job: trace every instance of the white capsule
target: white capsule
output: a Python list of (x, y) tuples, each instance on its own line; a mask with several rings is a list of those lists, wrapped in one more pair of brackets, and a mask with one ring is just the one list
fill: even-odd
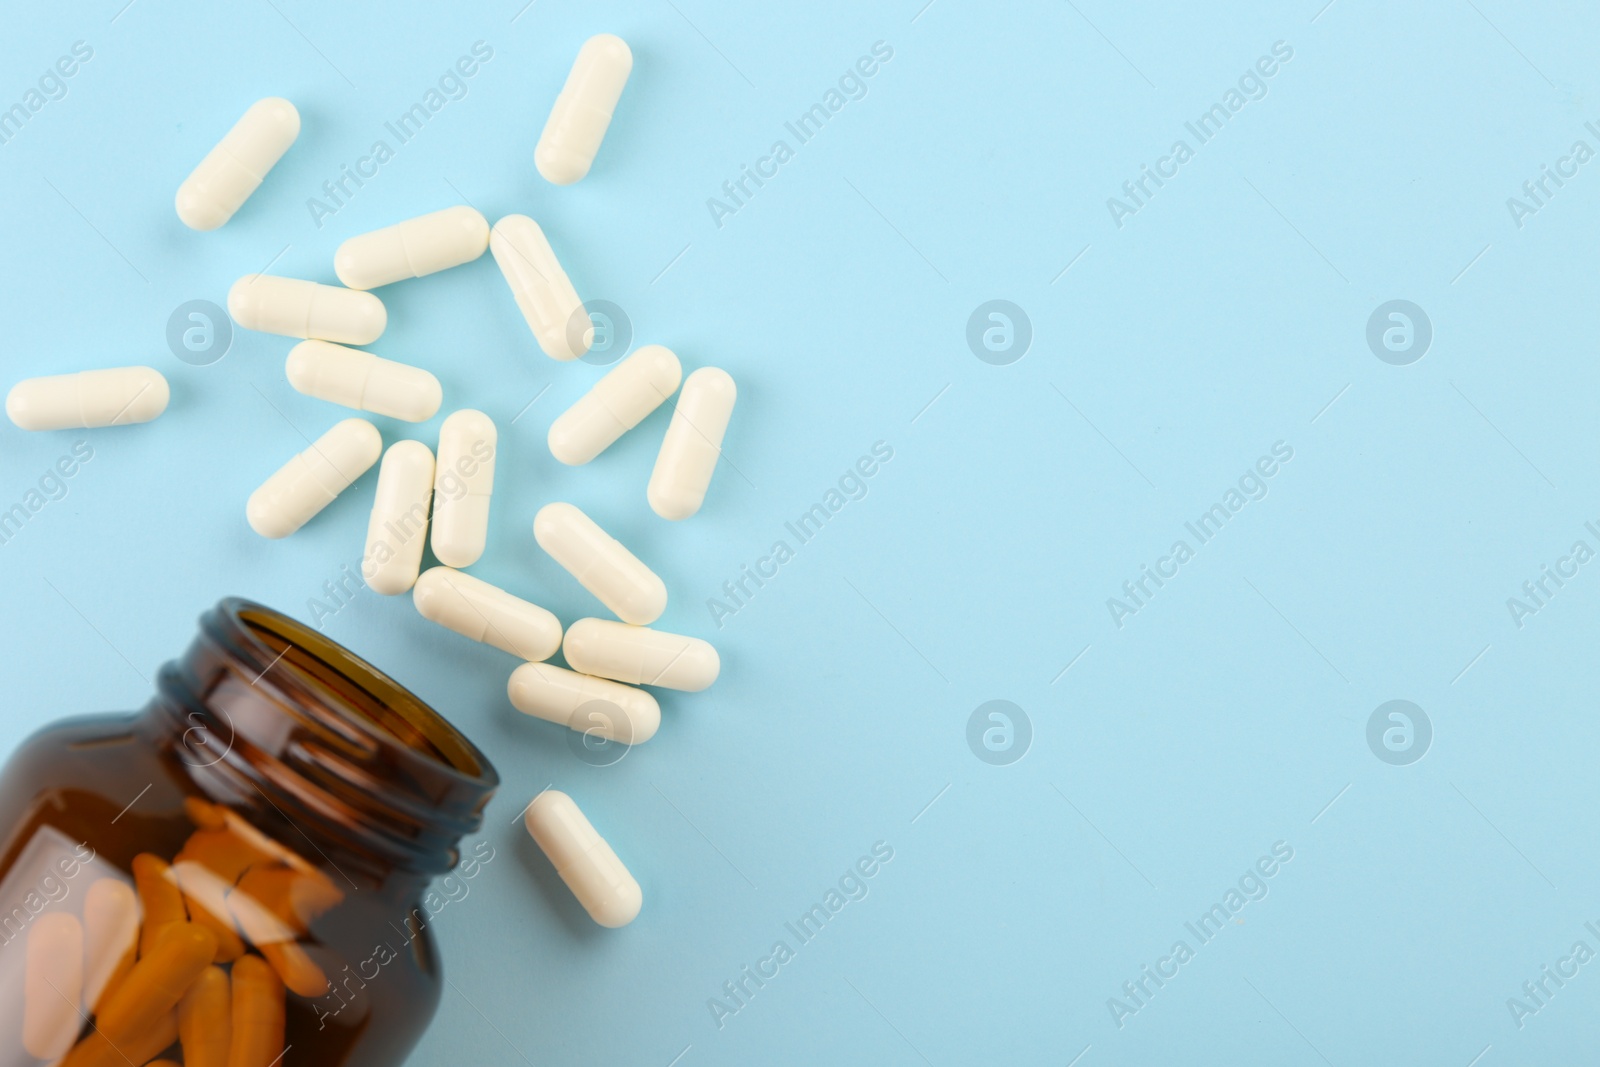
[(428, 526), (429, 507), (433, 489), (435, 463), (432, 452), (421, 442), (407, 440), (398, 442), (386, 450), (380, 467), (372, 512), (370, 516), (362, 568), (368, 586), (383, 595), (396, 595), (411, 589), (418, 579)]
[(647, 345), (639, 349), (606, 374), (583, 396), (553, 422), (548, 434), (549, 447), (555, 458), (567, 465), (582, 465), (592, 460), (669, 398), (681, 382), (681, 365), (674, 353), (661, 345)]
[(252, 528), (263, 537), (278, 539), (292, 534), (323, 509), (378, 461), (382, 448), (381, 434), (370, 422), (356, 417), (338, 423), (305, 450), (293, 457), (252, 494), (247, 505), (247, 518)]
[(442, 401), (442, 389), (436, 377), (423, 369), (381, 358), (371, 353), (319, 340), (307, 340), (295, 346), (287, 357), (286, 372), (290, 385), (301, 393), (351, 408), (412, 422), (426, 421), (436, 414)]
[(369, 293), (292, 278), (255, 274), (240, 277), (231, 288), (228, 297), (229, 316), (242, 328), (303, 339), (317, 339), (344, 344), (369, 344), (381, 336), (387, 325), (386, 309), (379, 298)]
[(568, 794), (548, 788), (531, 802), (524, 814), (525, 827), (566, 884), (594, 921), (609, 928), (623, 927), (637, 916), (642, 906), (642, 890), (608, 843), (602, 838)]
[(180, 186), (176, 198), (176, 211), (181, 221), (192, 229), (206, 231), (218, 229), (233, 216), (297, 139), (302, 123), (293, 104), (282, 98), (266, 98), (253, 104)]
[(496, 459), (497, 431), (490, 417), (471, 408), (452, 413), (441, 426), (438, 446), (431, 542), (435, 556), (447, 566), (457, 568), (469, 566), (480, 558), (485, 549)]
[(92, 1010), (113, 979), (135, 951), (140, 930), (140, 908), (134, 888), (116, 878), (98, 878), (90, 885), (85, 895), (83, 923), (85, 931), (85, 966), (83, 984), (83, 1000), (85, 1008)]
[(581, 674), (549, 663), (525, 663), (513, 672), (508, 684), (508, 696), (513, 706), (523, 713), (566, 726), (579, 732), (630, 745), (642, 743), (655, 735), (660, 724), (660, 710), (656, 699), (645, 691), (608, 680)]
[(423, 573), (416, 583), (412, 598), (417, 610), (427, 619), (472, 639), (485, 643), (528, 661), (541, 661), (553, 655), (561, 645), (562, 631), (560, 621), (547, 610), (468, 574), (445, 567), (434, 567)]
[(737, 390), (733, 379), (722, 369), (707, 367), (695, 371), (685, 380), (648, 485), (647, 497), (651, 507), (661, 517), (671, 520), (685, 519), (696, 513), (702, 504), (720, 455), (722, 442), (735, 403)]
[(558, 261), (543, 231), (533, 219), (523, 215), (511, 215), (498, 220), (490, 233), (490, 249), (508, 284), (519, 308), (544, 353), (554, 359), (564, 361), (575, 359), (587, 352), (593, 336), (593, 327), (570, 280)]
[(631, 684), (641, 684), (691, 692), (703, 690), (715, 681), (720, 671), (720, 659), (714, 647), (703, 640), (597, 618), (577, 620), (567, 631), (562, 649), (569, 665), (576, 671)]
[(588, 173), (610, 124), (616, 104), (631, 73), (633, 59), (628, 44), (614, 35), (602, 34), (589, 38), (580, 49), (566, 81), (554, 104), (535, 151), (535, 166), (545, 178), (555, 184), (566, 185), (578, 181)]
[(667, 605), (667, 590), (662, 580), (618, 541), (607, 533), (582, 511), (570, 503), (551, 503), (537, 513), (533, 526), (534, 536), (539, 545), (625, 623), (645, 625), (658, 619)]
[(169, 403), (170, 391), (166, 379), (152, 367), (136, 366), (33, 378), (20, 382), (11, 389), (6, 400), (7, 416), (21, 429), (32, 431), (109, 427), (149, 422), (163, 413)]
[(79, 1009), (83, 991), (84, 936), (81, 922), (71, 914), (54, 912), (39, 916), (29, 928), (26, 941), (22, 1045), (33, 1058), (53, 1063), (71, 1049), (82, 1025)]
[(469, 262), (480, 257), (489, 245), (489, 225), (481, 214), (470, 206), (459, 205), (350, 238), (341, 244), (335, 254), (335, 271), (341, 282), (352, 289), (367, 290), (403, 280), (420, 277)]

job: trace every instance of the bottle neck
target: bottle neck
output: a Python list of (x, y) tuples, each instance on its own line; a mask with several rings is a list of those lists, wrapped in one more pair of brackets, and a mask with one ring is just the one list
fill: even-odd
[(245, 600), (227, 599), (202, 617), (200, 632), (184, 656), (162, 668), (146, 721), (166, 739), (169, 755), (208, 797), (248, 813), (249, 820), (314, 863), (326, 863), (353, 881), (412, 888), (455, 866), (460, 839), (478, 829), (499, 777), (485, 756), (428, 705), (347, 649), (282, 614)]

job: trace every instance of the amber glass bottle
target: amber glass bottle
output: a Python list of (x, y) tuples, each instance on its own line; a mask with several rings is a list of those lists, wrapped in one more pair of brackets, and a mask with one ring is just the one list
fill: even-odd
[(421, 900), (432, 878), (484, 858), (460, 855), (460, 839), (476, 830), (499, 778), (483, 754), (428, 706), (370, 665), (320, 634), (257, 604), (231, 598), (203, 616), (199, 635), (183, 657), (161, 669), (155, 697), (140, 713), (79, 718), (46, 728), (22, 744), (0, 780), (0, 1067), (137, 1067), (161, 1059), (191, 1067), (358, 1067), (400, 1065), (428, 1025), (440, 1000), (441, 967)]

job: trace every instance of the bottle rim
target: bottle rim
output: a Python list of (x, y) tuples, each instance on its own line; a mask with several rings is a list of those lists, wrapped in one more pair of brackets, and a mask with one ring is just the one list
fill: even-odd
[(326, 840), (349, 861), (419, 873), (440, 873), (455, 865), (459, 840), (481, 827), (483, 812), (500, 781), (489, 758), (436, 710), (390, 676), (338, 642), (275, 610), (245, 598), (229, 597), (200, 617), (200, 633), (184, 657), (162, 669), (158, 686), (184, 729), (174, 751), (203, 790), (219, 798), (257, 805), (263, 818), (281, 817), (293, 833)]

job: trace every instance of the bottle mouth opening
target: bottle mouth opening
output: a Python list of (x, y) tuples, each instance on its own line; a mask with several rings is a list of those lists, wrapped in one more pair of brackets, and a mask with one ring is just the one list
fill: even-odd
[(288, 676), (272, 678), (275, 688), (299, 688), (315, 696), (319, 704), (343, 718), (353, 731), (369, 734), (379, 742), (394, 742), (476, 780), (495, 775), (486, 758), (452, 725), (414, 694), (349, 650), (283, 614), (246, 601), (230, 600), (219, 606), (219, 611), (230, 613), (270, 659), (262, 677), (278, 672)]
[(426, 873), (445, 871), (455, 864), (460, 838), (477, 830), (500, 779), (485, 754), (429, 705), (376, 667), (330, 638), (281, 613), (251, 601), (229, 597), (201, 618), (201, 633), (186, 655), (162, 669), (159, 686), (179, 731), (174, 753), (201, 787), (215, 796), (261, 807), (263, 817), (287, 820), (294, 832), (323, 837), (348, 855), (369, 860), (372, 865)]

